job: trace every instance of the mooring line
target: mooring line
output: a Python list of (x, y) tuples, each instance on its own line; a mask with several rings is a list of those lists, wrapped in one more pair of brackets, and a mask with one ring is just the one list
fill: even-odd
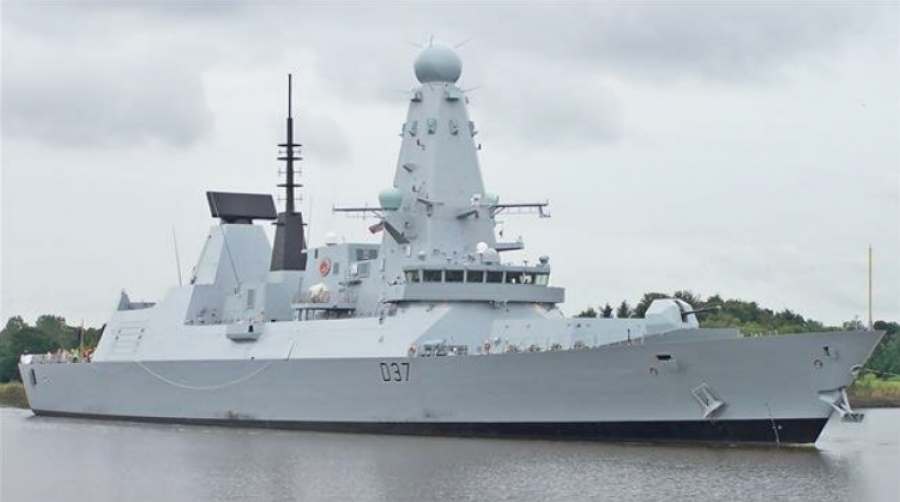
[(272, 360), (263, 366), (254, 371), (249, 374), (235, 380), (222, 384), (203, 386), (199, 386), (184, 384), (169, 379), (153, 371), (140, 361), (133, 361), (140, 367), (150, 375), (164, 383), (183, 389), (201, 391), (217, 390), (239, 384), (252, 378), (266, 369), (276, 361)]

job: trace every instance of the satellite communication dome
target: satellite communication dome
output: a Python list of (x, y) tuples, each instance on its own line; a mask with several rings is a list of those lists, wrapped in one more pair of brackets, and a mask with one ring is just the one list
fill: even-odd
[(476, 252), (480, 254), (484, 253), (489, 249), (489, 245), (485, 242), (481, 242), (477, 243), (476, 248)]
[(460, 58), (454, 49), (447, 45), (440, 43), (432, 43), (422, 50), (416, 59), (414, 65), (415, 74), (420, 83), (445, 82), (454, 83), (459, 79), (462, 69), (462, 63)]
[(496, 249), (492, 248), (488, 248), (482, 255), (482, 259), (485, 264), (496, 264), (500, 262), (500, 257), (499, 253)]
[(399, 189), (395, 188), (388, 188), (380, 192), (378, 197), (381, 208), (385, 210), (392, 211), (399, 209), (402, 205), (403, 195)]

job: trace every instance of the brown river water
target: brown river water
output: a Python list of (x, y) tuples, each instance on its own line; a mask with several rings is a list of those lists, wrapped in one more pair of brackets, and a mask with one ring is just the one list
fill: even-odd
[(146, 501), (317, 500), (330, 501), (556, 501), (608, 500), (623, 501), (900, 501), (900, 409), (868, 410), (863, 424), (851, 424), (832, 419), (815, 447), (792, 448), (679, 445), (649, 445), (376, 436), (168, 425), (153, 425), (34, 417), (28, 410), (0, 409), (0, 502), (89, 501), (93, 502)]

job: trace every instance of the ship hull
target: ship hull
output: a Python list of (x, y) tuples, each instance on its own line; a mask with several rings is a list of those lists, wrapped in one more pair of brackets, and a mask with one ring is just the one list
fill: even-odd
[[(624, 345), (584, 350), (517, 354), (436, 357), (268, 360), (94, 362), (86, 364), (39, 364), (19, 365), (32, 409), (39, 415), (371, 433), (622, 441), (764, 443), (814, 443), (834, 409), (819, 396), (845, 388), (852, 380), (855, 369), (868, 357), (881, 335), (869, 332), (800, 335)], [(696, 389), (704, 387), (723, 404), (711, 414), (695, 397)]]
[(466, 423), (444, 422), (320, 422), (223, 419), (192, 419), (176, 417), (149, 417), (98, 415), (65, 412), (34, 410), (35, 415), (50, 417), (113, 420), (148, 423), (243, 427), (326, 432), (424, 436), (590, 441), (610, 442), (751, 443), (811, 444), (815, 442), (827, 423), (828, 418), (791, 419), (672, 421), (592, 422), (470, 422)]

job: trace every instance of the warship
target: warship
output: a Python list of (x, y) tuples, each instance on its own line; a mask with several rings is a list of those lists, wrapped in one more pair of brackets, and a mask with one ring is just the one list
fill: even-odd
[[(18, 366), (34, 415), (193, 424), (214, 424), (347, 432), (639, 442), (814, 443), (832, 415), (861, 419), (850, 407), (845, 390), (881, 339), (881, 331), (843, 331), (746, 337), (736, 329), (701, 329), (696, 308), (677, 298), (654, 300), (642, 318), (566, 318), (560, 309), (565, 289), (551, 283), (551, 258), (516, 264), (503, 257), (525, 247), (521, 241), (507, 242), (496, 230), (498, 214), (524, 212), (547, 216), (547, 202), (507, 203), (484, 187), (467, 93), (458, 85), (462, 61), (452, 46), (430, 42), (413, 62), (418, 84), (411, 90), (393, 182), (378, 194), (378, 205), (335, 207), (333, 211), (367, 216), (379, 243), (350, 243), (327, 237), (322, 246), (307, 246), (304, 219), (298, 208), (300, 146), (294, 139), (289, 80), (287, 131), (278, 159), (285, 163), (283, 211), (278, 212), (271, 194), (207, 192), (213, 224), (187, 284), (176, 286), (158, 303), (132, 301), (123, 291), (90, 361), (74, 363), (39, 355), (23, 355)], [(275, 238), (270, 245), (264, 225), (275, 225)]]

